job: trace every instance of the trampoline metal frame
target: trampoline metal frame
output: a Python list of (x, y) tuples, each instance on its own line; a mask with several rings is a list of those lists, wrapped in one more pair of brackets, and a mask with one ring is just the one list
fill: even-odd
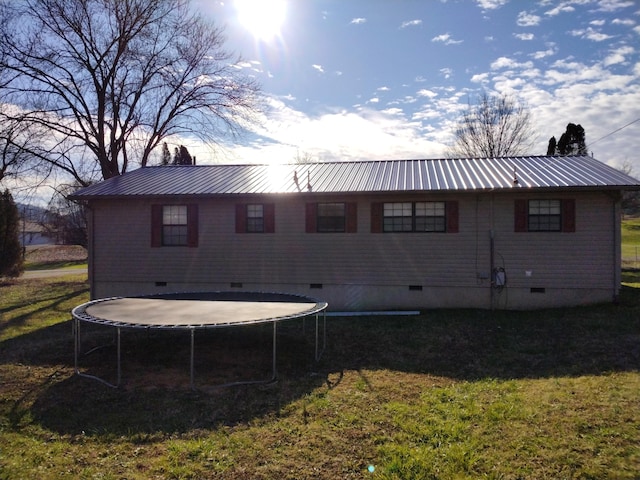
[[(123, 328), (129, 329), (162, 330), (185, 330), (190, 332), (190, 388), (195, 390), (195, 330), (237, 327), (268, 323), (273, 323), (272, 344), (272, 373), (270, 378), (265, 380), (254, 380), (238, 381), (221, 384), (214, 387), (226, 387), (230, 386), (272, 383), (277, 380), (277, 324), (282, 321), (297, 319), (305, 320), (311, 316), (315, 316), (315, 351), (314, 358), (316, 362), (320, 360), (326, 348), (326, 309), (329, 303), (319, 302), (311, 298), (287, 294), (281, 294), (288, 297), (297, 297), (301, 300), (317, 303), (314, 307), (299, 314), (241, 322), (230, 322), (214, 324), (160, 325), (138, 324), (111, 320), (94, 317), (86, 312), (86, 308), (101, 302), (124, 299), (128, 297), (113, 297), (94, 300), (75, 307), (72, 311), (74, 344), (74, 373), (78, 376), (95, 380), (111, 388), (119, 388), (122, 383), (121, 332)], [(97, 376), (81, 372), (79, 362), (81, 346), (81, 322), (110, 326), (116, 328), (117, 380), (115, 384)], [(163, 298), (173, 294), (133, 297), (127, 298)], [(85, 355), (105, 346), (103, 345), (89, 350)], [(207, 294), (224, 293), (229, 292), (207, 292)], [(262, 292), (254, 292), (262, 296)], [(322, 334), (319, 332), (322, 325)]]

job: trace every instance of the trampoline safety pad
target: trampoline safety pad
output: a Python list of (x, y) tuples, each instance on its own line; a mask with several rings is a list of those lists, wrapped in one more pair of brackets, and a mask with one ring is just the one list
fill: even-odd
[(84, 312), (92, 317), (117, 324), (136, 326), (171, 327), (206, 327), (240, 325), (242, 324), (268, 322), (272, 319), (296, 318), (305, 312), (313, 310), (317, 303), (226, 301), (177, 300), (154, 298), (118, 298), (112, 300), (96, 303), (87, 307)]

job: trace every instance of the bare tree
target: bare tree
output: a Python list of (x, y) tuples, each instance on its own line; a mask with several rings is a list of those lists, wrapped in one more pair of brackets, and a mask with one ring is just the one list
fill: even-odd
[(476, 105), (469, 105), (468, 110), (460, 117), (455, 130), (455, 142), (449, 151), (449, 157), (484, 157), (491, 158), (526, 154), (532, 147), (535, 139), (529, 112), (527, 108), (510, 97), (504, 95), (498, 96), (491, 96), (484, 93)]
[(88, 246), (88, 229), (87, 212), (88, 208), (84, 203), (71, 201), (68, 197), (81, 186), (76, 183), (74, 184), (63, 184), (58, 186), (48, 205), (46, 218), (40, 224), (51, 238), (56, 238), (58, 242), (69, 245), (80, 245), (86, 247)]
[[(224, 38), (221, 30), (190, 9), (189, 0), (25, 0), (11, 5), (10, 23), (5, 26), (0, 43), (0, 69), (10, 73), (10, 80), (6, 86), (9, 100), (23, 108), (22, 122), (48, 131), (48, 139), (40, 151), (29, 151), (38, 158), (71, 175), (83, 186), (91, 180), (85, 176), (94, 172), (106, 179), (124, 173), (133, 161), (143, 167), (149, 162), (152, 151), (168, 136), (191, 135), (214, 144), (222, 135), (239, 133), (245, 123), (252, 121), (259, 105), (259, 87), (254, 80), (241, 74), (234, 66), (236, 60), (223, 48)], [(77, 161), (88, 152), (96, 168), (78, 167)]]

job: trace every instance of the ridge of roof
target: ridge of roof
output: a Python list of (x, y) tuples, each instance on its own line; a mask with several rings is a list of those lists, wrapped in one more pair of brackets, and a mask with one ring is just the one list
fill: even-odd
[(574, 156), (514, 156), (489, 158), (468, 158), (373, 160), (359, 160), (301, 163), (180, 165), (143, 167), (76, 191), (71, 198), (82, 199), (113, 197), (144, 197), (174, 195), (212, 195), (302, 193), (380, 193), (384, 192), (513, 190), (517, 188), (555, 189), (564, 188), (621, 188), (640, 189), (639, 181), (587, 155)]
[(267, 167), (276, 165), (287, 166), (285, 165), (295, 166), (318, 165), (345, 164), (377, 163), (422, 162), (472, 161), (494, 161), (514, 159), (539, 159), (543, 158), (559, 160), (571, 158), (590, 158), (596, 160), (588, 154), (581, 155), (568, 155), (564, 156), (554, 155), (520, 155), (489, 157), (446, 157), (424, 158), (386, 159), (335, 160), (303, 162), (294, 162), (290, 161), (282, 162), (238, 163), (218, 163), (187, 165), (150, 165), (126, 172), (128, 173), (142, 169), (173, 168), (180, 168), (195, 167), (199, 168), (222, 167), (258, 167), (262, 166)]

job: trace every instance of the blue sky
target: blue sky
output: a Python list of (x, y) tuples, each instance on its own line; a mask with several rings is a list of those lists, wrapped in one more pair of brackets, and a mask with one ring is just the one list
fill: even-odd
[[(195, 143), (186, 143), (202, 162), (290, 162), (300, 155), (315, 160), (350, 160), (408, 158), (438, 158), (446, 155), (456, 118), (484, 91), (493, 94), (509, 94), (529, 106), (537, 138), (530, 154), (545, 154), (549, 137), (562, 135), (568, 122), (579, 123), (585, 128), (588, 147), (595, 157), (614, 166), (632, 163), (636, 177), (640, 174), (640, 120), (640, 99), (640, 2), (625, 0), (465, 0), (264, 0), (245, 11), (240, 0), (199, 0), (194, 5), (225, 30), (227, 48), (243, 57), (235, 67), (259, 79), (269, 107), (259, 127), (252, 127), (252, 133), (213, 152), (203, 150)], [(258, 13), (258, 25), (249, 16), (268, 4), (267, 11)], [(281, 8), (280, 20), (273, 18)]]

